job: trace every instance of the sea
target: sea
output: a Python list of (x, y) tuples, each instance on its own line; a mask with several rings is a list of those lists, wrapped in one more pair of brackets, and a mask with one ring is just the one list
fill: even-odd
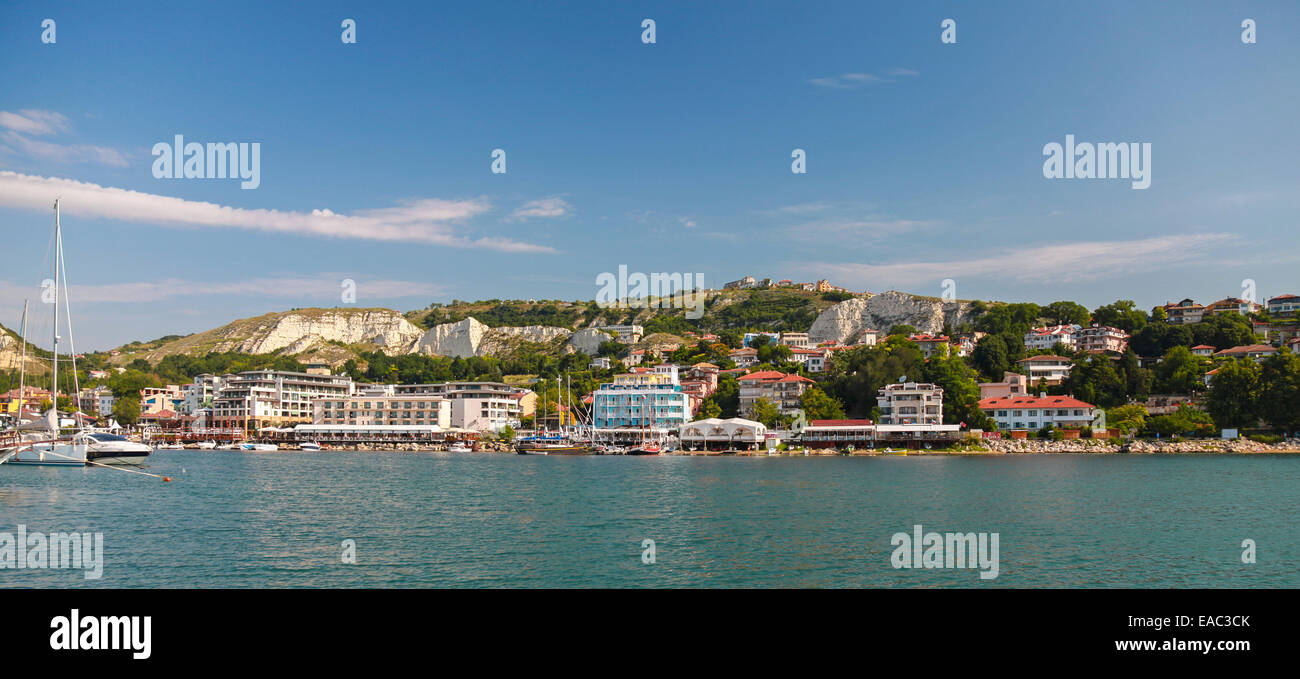
[[(1300, 587), (1300, 454), (1125, 455), (1121, 454), (702, 457), (553, 456), (436, 452), (274, 452), (159, 450), (139, 470), (172, 480), (111, 469), (0, 466), (0, 566), (0, 587), (67, 588), (1190, 588)], [(75, 533), (103, 537), (98, 568), (13, 567), (18, 531), (27, 534)], [(944, 540), (948, 534), (973, 535), (998, 550), (981, 565), (972, 547), (966, 559), (948, 558), (967, 543)], [(934, 533), (941, 539), (936, 558), (921, 558), (914, 538)]]

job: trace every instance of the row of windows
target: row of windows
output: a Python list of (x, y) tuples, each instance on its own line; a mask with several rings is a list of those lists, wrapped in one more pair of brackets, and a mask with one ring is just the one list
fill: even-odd
[[(1035, 417), (1039, 415), (1039, 410), (1030, 410), (1026, 411), (1018, 410), (1011, 411), (1003, 410), (998, 410), (996, 416), (1003, 418), (1008, 416), (1008, 412), (1012, 412), (1011, 417), (1020, 417), (1022, 416)], [(1080, 409), (1075, 409), (1072, 413), (1067, 409), (1057, 409), (1055, 412), (1057, 417), (1062, 417), (1071, 416), (1080, 417), (1084, 416), (1084, 410)], [(1044, 409), (1041, 416), (1048, 417), (1052, 417), (1053, 409)]]

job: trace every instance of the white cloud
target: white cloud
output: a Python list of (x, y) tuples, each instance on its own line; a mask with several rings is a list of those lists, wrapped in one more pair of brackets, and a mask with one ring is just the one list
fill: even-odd
[(128, 163), (127, 156), (112, 148), (89, 145), (67, 145), (31, 139), (12, 131), (1, 134), (0, 139), (12, 149), (25, 155), (63, 163), (97, 163), (117, 167), (126, 167)]
[[(189, 279), (167, 279), (154, 281), (99, 284), (73, 284), (67, 289), (72, 304), (139, 303), (154, 302), (181, 297), (204, 296), (274, 298), (298, 300), (340, 300), (341, 282), (348, 277), (355, 280), (358, 299), (426, 298), (446, 294), (441, 286), (426, 282), (379, 279), (363, 279), (343, 274), (322, 274), (314, 277), (259, 278), (225, 282), (206, 282)], [(40, 286), (22, 286), (6, 281), (0, 281), (0, 295), (7, 299), (40, 299)]]
[[(837, 238), (846, 238), (876, 236), (913, 232), (935, 226), (938, 222), (923, 220), (866, 218), (862, 219), (843, 218), (839, 219), (830, 218), (802, 223), (786, 229), (786, 233), (793, 237), (805, 239)], [(836, 241), (840, 243), (846, 243), (852, 241)]]
[(526, 202), (510, 214), (512, 219), (525, 219), (539, 217), (547, 218), (564, 216), (571, 211), (571, 207), (564, 199), (557, 197), (552, 197)]
[(550, 247), (496, 237), (470, 238), (452, 228), (457, 223), (489, 211), (490, 205), (483, 199), (463, 200), (422, 199), (394, 207), (361, 211), (354, 215), (343, 215), (327, 209), (315, 209), (310, 212), (239, 208), (115, 188), (61, 178), (43, 177), (0, 171), (0, 206), (31, 209), (48, 210), (55, 197), (61, 197), (63, 212), (69, 216), (133, 221), (174, 227), (227, 228), (322, 237), (419, 243), (460, 248), (480, 248), (511, 252), (546, 253), (556, 252)]
[[(876, 74), (861, 72), (851, 72), (833, 76), (813, 78), (807, 82), (820, 87), (839, 89), (848, 89), (860, 87), (874, 83), (891, 81), (886, 78)], [(885, 76), (898, 77), (917, 76), (919, 72), (904, 68), (891, 68), (884, 71)]]
[(50, 135), (68, 130), (68, 119), (60, 113), (31, 109), (27, 109), (16, 113), (5, 111), (0, 111), (0, 126), (23, 134), (42, 135)]
[(8, 150), (24, 155), (64, 163), (96, 163), (123, 168), (128, 165), (127, 157), (123, 153), (111, 148), (91, 145), (67, 144), (31, 139), (30, 135), (41, 136), (55, 135), (69, 131), (70, 127), (67, 117), (57, 112), (30, 109), (26, 109), (18, 112), (0, 111), (0, 127), (7, 128), (0, 137)]
[(799, 271), (844, 280), (843, 284), (880, 289), (932, 284), (947, 278), (960, 279), (994, 278), (1034, 283), (1073, 283), (1155, 269), (1199, 260), (1236, 238), (1234, 234), (1212, 233), (1155, 237), (1137, 240), (1080, 242), (1018, 247), (1003, 252), (941, 262), (903, 262), (886, 264), (822, 263), (799, 263), (792, 265)]

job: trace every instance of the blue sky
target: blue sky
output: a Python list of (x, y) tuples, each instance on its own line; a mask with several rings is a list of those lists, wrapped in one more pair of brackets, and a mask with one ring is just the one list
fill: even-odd
[[(1240, 293), (1242, 279), (1254, 279), (1262, 296), (1300, 291), (1296, 112), (1300, 98), (1300, 7), (1293, 2), (1063, 3), (470, 2), (393, 4), (341, 3), (240, 3), (187, 7), (126, 3), (5, 3), (0, 13), (0, 215), (10, 263), (0, 275), (0, 322), (15, 326), (25, 297), (37, 297), (54, 195), (63, 195), (65, 238), (79, 348), (105, 348), (136, 339), (199, 331), (242, 317), (296, 307), (338, 305), (341, 279), (357, 281), (357, 304), (407, 310), (457, 298), (595, 298), (599, 272), (699, 272), (714, 286), (744, 276), (830, 281), (857, 290), (939, 294), (943, 279), (956, 280), (958, 297), (1041, 302), (1072, 298), (1091, 307), (1125, 297), (1146, 307), (1190, 296), (1202, 302)], [(1069, 135), (1081, 141), (1152, 143), (1152, 185), (1133, 191), (1127, 181), (1044, 179), (1042, 148)], [(195, 142), (260, 142), (261, 187), (243, 191), (234, 179), (154, 179), (152, 146), (177, 134)], [(507, 151), (507, 174), (490, 173), (491, 150)], [(808, 152), (808, 174), (789, 171), (794, 148)], [(957, 21), (957, 44), (939, 42), (944, 18)], [(340, 21), (357, 21), (357, 44), (342, 44)], [(656, 20), (657, 43), (641, 44), (643, 18)], [(1257, 22), (1258, 43), (1242, 44), (1241, 21)], [(56, 20), (56, 44), (40, 42), (44, 18)]]

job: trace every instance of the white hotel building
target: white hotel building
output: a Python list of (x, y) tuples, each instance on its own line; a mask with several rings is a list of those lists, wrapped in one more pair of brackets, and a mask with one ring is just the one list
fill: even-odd
[(345, 398), (352, 393), (353, 385), (351, 378), (345, 375), (291, 372), (265, 369), (225, 376), (221, 380), (222, 386), (215, 392), (212, 402), (212, 417), (214, 425), (220, 427), (256, 427), (311, 422), (314, 416), (314, 401), (321, 398)]
[(452, 403), (443, 397), (431, 395), (394, 395), (392, 385), (385, 385), (377, 388), (369, 388), (347, 398), (328, 398), (315, 401), (313, 423), (327, 425), (356, 425), (360, 427), (379, 425), (415, 425), (436, 426), (445, 430), (452, 426)]
[(450, 403), (450, 426), (458, 428), (497, 432), (508, 426), (516, 429), (520, 427), (523, 414), (523, 397), (532, 393), (528, 390), (496, 382), (450, 382), (446, 383), (407, 385), (392, 385), (394, 397), (433, 396), (443, 398)]
[(878, 405), (880, 412), (879, 425), (907, 425), (924, 424), (937, 425), (942, 424), (943, 389), (935, 384), (910, 382), (888, 384), (878, 392)]
[(659, 435), (678, 428), (690, 419), (689, 397), (680, 384), (676, 366), (661, 366), (662, 370), (650, 373), (616, 375), (613, 383), (604, 383), (593, 394), (593, 410), (594, 426), (596, 430), (652, 429)]

